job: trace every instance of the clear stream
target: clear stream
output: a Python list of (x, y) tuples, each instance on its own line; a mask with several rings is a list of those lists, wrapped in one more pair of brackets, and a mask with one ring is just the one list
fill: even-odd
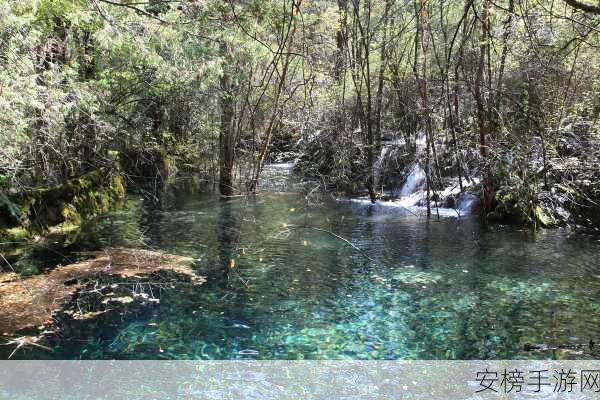
[[(303, 194), (286, 192), (222, 201), (210, 195), (178, 195), (158, 206), (137, 196), (130, 196), (125, 207), (86, 226), (73, 245), (58, 252), (35, 251), (27, 257), (29, 267), (77, 258), (77, 251), (119, 246), (157, 249), (196, 259), (196, 269), (209, 280), (198, 287), (185, 278), (169, 273), (167, 286), (158, 277), (155, 286), (119, 286), (149, 293), (160, 302), (133, 302), (89, 321), (63, 319), (61, 332), (47, 341), (53, 352), (33, 347), (16, 353), (13, 358), (110, 359), (443, 359), (600, 358), (600, 238), (570, 234), (561, 230), (547, 230), (533, 234), (506, 227), (482, 228), (476, 218), (450, 218), (426, 220), (405, 209), (323, 199), (309, 207)], [(526, 347), (528, 343), (560, 348), (534, 351)], [(0, 358), (6, 358), (12, 349), (0, 345)], [(365, 255), (331, 233), (345, 238), (364, 251)], [(109, 307), (98, 303), (96, 309)]]

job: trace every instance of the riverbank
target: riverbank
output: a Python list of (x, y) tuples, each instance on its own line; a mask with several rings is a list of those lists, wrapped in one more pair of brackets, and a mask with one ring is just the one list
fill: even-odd
[(77, 229), (83, 221), (96, 217), (105, 213), (122, 201), (125, 195), (125, 183), (118, 167), (97, 169), (53, 187), (41, 188), (6, 194), (2, 194), (0, 206), (0, 238), (6, 241), (19, 240), (54, 232), (64, 232)]

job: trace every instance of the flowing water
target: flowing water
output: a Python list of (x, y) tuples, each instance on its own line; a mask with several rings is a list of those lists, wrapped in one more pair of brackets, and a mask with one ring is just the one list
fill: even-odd
[[(169, 275), (168, 285), (157, 286), (152, 294), (161, 301), (141, 304), (136, 301), (88, 321), (62, 320), (61, 333), (50, 337), (47, 344), (53, 351), (36, 348), (18, 351), (14, 358), (157, 359), (446, 359), (600, 358), (599, 345), (589, 347), (589, 341), (600, 343), (600, 283), (600, 238), (567, 234), (561, 230), (542, 231), (535, 235), (505, 227), (482, 228), (476, 218), (443, 218), (430, 221), (399, 208), (322, 199), (308, 203), (303, 194), (287, 192), (222, 201), (211, 195), (179, 195), (158, 205), (131, 195), (124, 208), (87, 225), (71, 247), (50, 253), (38, 250), (27, 258), (29, 264), (48, 263), (50, 254), (68, 259), (76, 257), (76, 251), (115, 246), (150, 248), (195, 258), (197, 271), (208, 278), (202, 286), (193, 286), (187, 278)], [(549, 350), (529, 351), (526, 343), (548, 345)], [(0, 345), (0, 358), (6, 358), (9, 349)]]

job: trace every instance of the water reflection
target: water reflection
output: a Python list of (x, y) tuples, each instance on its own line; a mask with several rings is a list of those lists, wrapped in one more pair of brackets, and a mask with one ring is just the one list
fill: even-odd
[[(600, 338), (599, 318), (600, 267), (596, 261), (600, 248), (597, 238), (570, 235), (562, 231), (544, 231), (534, 237), (510, 228), (482, 229), (475, 219), (446, 219), (427, 221), (401, 209), (385, 209), (353, 203), (326, 202), (318, 207), (306, 207), (306, 200), (301, 194), (269, 194), (253, 198), (239, 198), (223, 201), (211, 196), (177, 196), (177, 202), (166, 202), (157, 207), (137, 197), (130, 198), (126, 208), (87, 226), (73, 250), (93, 249), (105, 246), (150, 247), (197, 258), (199, 270), (210, 278), (203, 286), (195, 287), (180, 279), (160, 293), (160, 304), (137, 305), (94, 322), (65, 321), (65, 333), (53, 340), (54, 353), (32, 350), (19, 357), (84, 358), (151, 358), (374, 359), (599, 358), (598, 350), (586, 345)], [(348, 239), (376, 261), (370, 261), (327, 230)], [(527, 343), (550, 345), (561, 349), (533, 352), (525, 349)], [(93, 341), (81, 340), (92, 337), (102, 339)]]

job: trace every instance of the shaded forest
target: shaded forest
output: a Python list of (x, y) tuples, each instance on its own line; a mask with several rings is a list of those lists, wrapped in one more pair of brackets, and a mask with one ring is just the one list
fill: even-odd
[(297, 175), (320, 183), (321, 190), (353, 196), (367, 196), (373, 202), (394, 198), (393, 188), (405, 184), (417, 167), (422, 172), (423, 196), (419, 203), (434, 217), (437, 206), (450, 206), (465, 192), (477, 198), (476, 210), (488, 221), (507, 221), (535, 227), (567, 224), (593, 230), (600, 226), (600, 40), (600, 6), (592, 0), (471, 0), (457, 1), (401, 0), (249, 0), (245, 1), (97, 0), (3, 0), (0, 14), (0, 224), (40, 229), (102, 213), (130, 185), (217, 186), (224, 197), (258, 193), (264, 165), (275, 162), (294, 162)]

